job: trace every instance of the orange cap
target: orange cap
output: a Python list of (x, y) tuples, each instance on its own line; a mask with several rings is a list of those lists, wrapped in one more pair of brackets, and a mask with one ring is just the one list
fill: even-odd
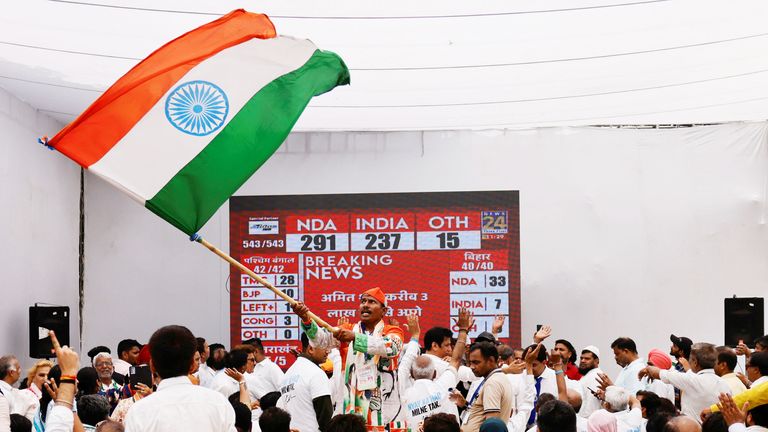
[(368, 295), (372, 297), (378, 301), (383, 305), (386, 307), (387, 306), (386, 302), (386, 298), (384, 293), (379, 287), (375, 287), (366, 291), (362, 294), (367, 295)]

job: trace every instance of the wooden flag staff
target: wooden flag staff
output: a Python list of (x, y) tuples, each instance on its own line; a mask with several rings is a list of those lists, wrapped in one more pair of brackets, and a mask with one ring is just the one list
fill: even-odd
[[(217, 248), (195, 233), (190, 239), (199, 243), (249, 276), (272, 291), (291, 305), (297, 304), (297, 301), (276, 288), (267, 281), (227, 254)], [(338, 329), (332, 326), (310, 311), (308, 316), (320, 326), (325, 328), (334, 334)]]

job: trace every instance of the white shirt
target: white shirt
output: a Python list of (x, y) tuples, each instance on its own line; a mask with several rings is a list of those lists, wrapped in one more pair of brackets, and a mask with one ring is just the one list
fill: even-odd
[(11, 413), (17, 413), (17, 411), (14, 411), (15, 407), (15, 403), (16, 397), (18, 390), (14, 388), (9, 384), (6, 381), (0, 380), (0, 390), (4, 395), (8, 403), (9, 411)]
[(533, 407), (535, 396), (534, 378), (530, 375), (522, 374), (508, 374), (506, 375), (512, 386), (513, 408), (513, 412), (506, 426), (510, 432), (524, 432)]
[(674, 405), (675, 401), (675, 391), (674, 386), (665, 383), (658, 379), (650, 380), (645, 376), (641, 381), (646, 391), (650, 391), (658, 395), (659, 397), (669, 399)]
[(582, 404), (578, 415), (587, 420), (592, 413), (602, 408), (601, 401), (594, 396), (590, 390), (597, 391), (599, 388), (599, 384), (597, 380), (598, 374), (603, 373), (599, 368), (595, 368), (586, 373), (578, 382), (581, 386)]
[(633, 408), (631, 410), (613, 413), (617, 420), (617, 432), (640, 432), (643, 420), (642, 415), (641, 408)]
[(46, 417), (45, 432), (72, 432), (74, 425), (74, 415), (72, 409), (65, 406), (57, 405), (52, 400), (51, 405), (54, 405), (50, 412)]
[(235, 432), (235, 413), (230, 403), (220, 394), (209, 389), (193, 385), (186, 376), (162, 379), (154, 393), (137, 401), (128, 412), (125, 421), (125, 432), (158, 432), (195, 431), (218, 432)]
[(214, 378), (210, 385), (210, 389), (217, 392), (221, 394), (226, 398), (228, 398), (234, 393), (239, 393), (239, 382), (227, 375), (223, 369), (217, 373)]
[(325, 373), (318, 365), (303, 356), (299, 356), (291, 367), (286, 372), (280, 386), (281, 398), (276, 402), (278, 407), (288, 412), (291, 416), (290, 428), (305, 432), (319, 432), (319, 426), (313, 404), (313, 400), (320, 397), (332, 395), (330, 382)]
[(211, 385), (213, 380), (217, 372), (211, 368), (204, 363), (201, 363), (198, 370), (197, 375), (200, 381), (200, 385), (209, 389)]
[(622, 369), (613, 384), (619, 386), (627, 390), (633, 395), (644, 388), (638, 377), (639, 371), (644, 368), (645, 368), (646, 364), (640, 357), (626, 366)]
[(332, 401), (334, 405), (333, 417), (342, 413), (345, 388), (344, 379), (344, 372), (342, 369), (342, 361), (340, 353), (337, 348), (334, 348), (329, 352), (328, 357), (333, 363), (333, 373), (331, 377)]
[(124, 360), (117, 358), (113, 358), (112, 363), (113, 361), (113, 367), (115, 372), (124, 376), (127, 376), (132, 365)]
[(713, 369), (705, 369), (695, 373), (691, 371), (683, 373), (672, 370), (664, 370), (660, 371), (660, 377), (663, 382), (670, 384), (681, 390), (681, 410), (682, 414), (690, 416), (701, 424), (700, 413), (703, 409), (719, 402), (719, 394), (724, 393), (731, 394), (730, 388), (726, 382), (715, 374)]
[(442, 413), (453, 414), (458, 420), (458, 410), (455, 404), (449, 400), (450, 392), (448, 391), (456, 385), (456, 370), (450, 367), (444, 370), (442, 374), (434, 380), (422, 379), (415, 380), (412, 385), (405, 390), (401, 396), (401, 401), (405, 415), (406, 422), (406, 426), (413, 430), (420, 430), (419, 426), (427, 417), (437, 413)]
[[(553, 395), (557, 399), (558, 395), (558, 391), (555, 370), (546, 367), (540, 376), (541, 380), (540, 389), (537, 396), (539, 396), (544, 393), (549, 393)], [(535, 390), (535, 377), (534, 379), (534, 392)]]
[(280, 368), (267, 357), (255, 366), (253, 373), (246, 375), (246, 380), (250, 391), (259, 399), (264, 395), (271, 392), (279, 391), (281, 382), (284, 376), (284, 374)]
[(10, 430), (10, 411), (8, 401), (4, 396), (0, 395), (0, 431), (5, 432)]
[[(420, 354), (420, 347), (417, 340), (411, 339), (403, 348), (397, 370), (400, 399), (402, 406), (401, 413), (406, 416), (406, 423), (408, 420), (408, 409), (403, 396), (407, 392), (415, 385), (415, 381), (411, 375), (411, 367), (413, 362)], [(441, 378), (445, 375), (446, 371), (450, 371), (445, 379), (441, 380), (441, 385), (446, 385), (445, 389), (448, 390), (455, 388), (457, 384), (457, 373), (455, 368), (450, 367), (451, 364), (432, 354), (424, 354), (430, 358), (435, 369), (436, 378)], [(458, 409), (453, 401), (447, 400), (444, 402), (446, 411), (439, 412), (446, 412), (455, 413), (458, 420)], [(422, 422), (426, 415), (412, 419), (411, 422)], [(420, 391), (427, 391), (423, 384)], [(414, 403), (416, 396), (412, 396), (411, 403)], [(412, 427), (416, 430), (416, 426)]]
[(21, 415), (33, 422), (36, 413), (40, 406), (39, 398), (37, 396), (32, 390), (26, 389), (23, 390), (13, 389), (15, 393), (14, 406), (12, 413), (16, 413)]
[(763, 383), (768, 382), (768, 376), (762, 376), (750, 384), (752, 388)]
[(587, 432), (588, 430), (588, 419), (581, 416), (577, 416), (576, 419), (577, 420), (576, 425), (577, 432)]
[[(460, 365), (458, 369), (457, 378), (457, 382), (471, 382), (475, 381), (479, 379), (472, 371), (469, 367)], [(425, 355), (430, 357), (432, 360), (438, 377), (440, 376), (450, 367), (450, 363), (432, 354), (426, 353)]]
[(731, 432), (757, 431), (762, 432), (768, 431), (768, 428), (756, 425), (748, 427), (742, 423), (736, 423), (728, 427), (728, 431)]

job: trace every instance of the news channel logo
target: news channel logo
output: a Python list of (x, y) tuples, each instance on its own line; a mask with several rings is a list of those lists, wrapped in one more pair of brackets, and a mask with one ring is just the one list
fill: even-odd
[(279, 222), (278, 218), (260, 218), (258, 219), (250, 219), (248, 222), (248, 231), (249, 235), (274, 235), (279, 234)]

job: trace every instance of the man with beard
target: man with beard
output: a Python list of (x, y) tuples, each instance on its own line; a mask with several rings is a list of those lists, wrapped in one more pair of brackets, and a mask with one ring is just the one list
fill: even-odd
[(353, 325), (349, 323), (340, 326), (333, 335), (318, 326), (309, 319), (308, 310), (303, 303), (298, 302), (293, 305), (293, 310), (301, 319), (301, 326), (314, 347), (331, 349), (335, 345), (333, 337), (341, 343), (339, 349), (342, 360), (342, 366), (345, 371), (344, 377), (345, 391), (342, 409), (343, 415), (352, 413), (362, 416), (366, 421), (369, 431), (384, 431), (386, 427), (398, 428), (403, 420), (397, 375), (398, 358), (403, 347), (404, 333), (400, 327), (384, 324), (383, 319), (387, 311), (386, 296), (380, 288), (373, 288), (361, 294), (359, 309), (360, 322)]
[(601, 401), (597, 398), (596, 393), (600, 386), (598, 381), (598, 377), (602, 372), (599, 368), (599, 358), (600, 352), (597, 347), (591, 345), (584, 348), (581, 352), (578, 372), (583, 376), (579, 382), (582, 389), (582, 405), (577, 415), (587, 419), (593, 412), (601, 409)]
[(686, 372), (687, 370), (684, 365), (687, 363), (687, 360), (690, 356), (691, 348), (693, 344), (692, 340), (686, 337), (679, 337), (671, 334), (670, 339), (672, 343), (669, 354), (675, 359), (674, 368), (680, 372)]

